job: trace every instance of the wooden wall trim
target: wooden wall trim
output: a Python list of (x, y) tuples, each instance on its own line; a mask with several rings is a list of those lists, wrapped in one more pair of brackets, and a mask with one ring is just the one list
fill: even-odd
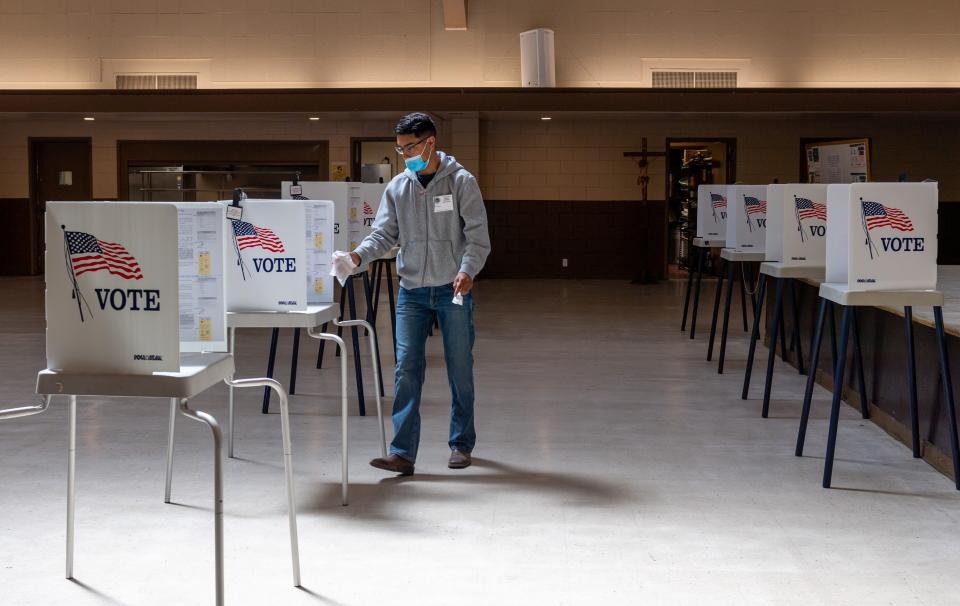
[(208, 113), (257, 112), (299, 112), (408, 111), (414, 108), (426, 108), (436, 111), (598, 111), (677, 113), (694, 112), (813, 112), (873, 113), (882, 112), (908, 112), (914, 115), (927, 112), (957, 113), (960, 106), (960, 88), (795, 88), (685, 89), (615, 88), (525, 88), (505, 87), (451, 88), (422, 88), (228, 89), (205, 89), (189, 91), (77, 90), (0, 90), (0, 112), (62, 112), (71, 114), (105, 112), (197, 112)]

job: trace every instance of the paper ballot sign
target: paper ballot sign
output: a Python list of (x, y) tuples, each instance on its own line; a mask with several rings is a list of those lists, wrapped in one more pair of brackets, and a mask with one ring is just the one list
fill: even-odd
[(765, 251), (766, 217), (767, 206), (766, 195), (766, 186), (738, 185), (729, 185), (727, 189), (728, 216), (726, 237), (727, 247), (746, 252), (761, 252)]
[(143, 374), (179, 370), (178, 306), (178, 210), (171, 204), (123, 202), (48, 202), (45, 229), (46, 245), (45, 266), (46, 292), (46, 340), (47, 364), (50, 369), (77, 372)]
[(827, 185), (817, 184), (776, 184), (767, 186), (766, 260), (781, 262), (787, 266), (824, 267), (826, 255)]
[(924, 183), (869, 183), (828, 186), (827, 214), (828, 218), (826, 275), (827, 281), (845, 284), (856, 290), (892, 290), (935, 289), (937, 282), (938, 188), (936, 182)]
[(211, 203), (176, 203), (179, 233), (178, 249), (179, 265), (179, 308), (180, 350), (185, 352), (208, 351), (227, 351), (226, 324), (226, 291), (224, 269), (225, 214), (223, 205)]
[(699, 185), (698, 190), (697, 223), (697, 237), (709, 240), (722, 240), (726, 238), (727, 232), (726, 226), (728, 209), (727, 198), (727, 185)]
[(330, 274), (334, 240), (334, 224), (335, 204), (330, 201), (305, 200), (306, 232), (306, 268), (307, 302), (311, 304), (332, 303), (334, 299), (333, 278)]
[[(226, 231), (224, 250), (228, 311), (285, 311), (306, 310), (307, 301), (305, 267), (305, 204), (299, 200), (246, 200), (242, 201), (243, 215), (241, 220), (225, 219)], [(220, 202), (225, 206), (230, 202)]]

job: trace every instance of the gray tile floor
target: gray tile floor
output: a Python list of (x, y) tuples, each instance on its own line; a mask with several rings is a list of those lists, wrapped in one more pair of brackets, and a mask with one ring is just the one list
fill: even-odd
[[(395, 479), (365, 465), (377, 452), (376, 416), (350, 417), (352, 504), (339, 506), (338, 375), (329, 357), (324, 371), (311, 369), (317, 349), (311, 341), (302, 350), (299, 392), (292, 400), (304, 589), (291, 587), (278, 415), (259, 415), (259, 393), (239, 392), (238, 458), (225, 464), (226, 598), (232, 604), (960, 604), (955, 572), (960, 561), (960, 498), (950, 482), (851, 409), (843, 410), (833, 491), (820, 488), (828, 392), (818, 388), (805, 459), (792, 456), (803, 379), (785, 367), (777, 372), (770, 420), (760, 419), (757, 382), (750, 401), (738, 399), (747, 338), (733, 331), (727, 373), (721, 377), (704, 359), (707, 331), (693, 343), (678, 333), (682, 282), (640, 287), (615, 282), (487, 281), (479, 285), (477, 363), (479, 440), (474, 468), (456, 472), (445, 468), (448, 397), (439, 339), (432, 339), (424, 407), (423, 443), (415, 477)], [(179, 419), (173, 506), (162, 504), (167, 402), (83, 398), (79, 408), (76, 582), (63, 580), (66, 413), (60, 401), (45, 415), (0, 423), (0, 604), (210, 604), (213, 596), (210, 439), (205, 427)], [(42, 282), (36, 279), (0, 279), (0, 405), (29, 401), (36, 371), (44, 366)], [(239, 375), (262, 375), (268, 331), (244, 331), (238, 336)], [(213, 388), (194, 404), (226, 421), (225, 388)], [(279, 376), (288, 373), (290, 336), (284, 333)]]

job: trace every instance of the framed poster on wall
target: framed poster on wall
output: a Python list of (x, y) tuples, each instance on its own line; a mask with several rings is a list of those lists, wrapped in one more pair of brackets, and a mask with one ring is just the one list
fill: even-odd
[(871, 180), (870, 142), (866, 137), (831, 141), (803, 141), (803, 155), (801, 159), (802, 169), (801, 180), (808, 183), (839, 184), (867, 182)]

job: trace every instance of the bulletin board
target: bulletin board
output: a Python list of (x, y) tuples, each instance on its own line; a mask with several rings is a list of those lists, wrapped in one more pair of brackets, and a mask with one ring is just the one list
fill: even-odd
[(870, 142), (868, 138), (844, 139), (842, 140), (805, 143), (804, 147), (805, 181), (809, 183), (840, 184), (867, 182), (871, 180)]

